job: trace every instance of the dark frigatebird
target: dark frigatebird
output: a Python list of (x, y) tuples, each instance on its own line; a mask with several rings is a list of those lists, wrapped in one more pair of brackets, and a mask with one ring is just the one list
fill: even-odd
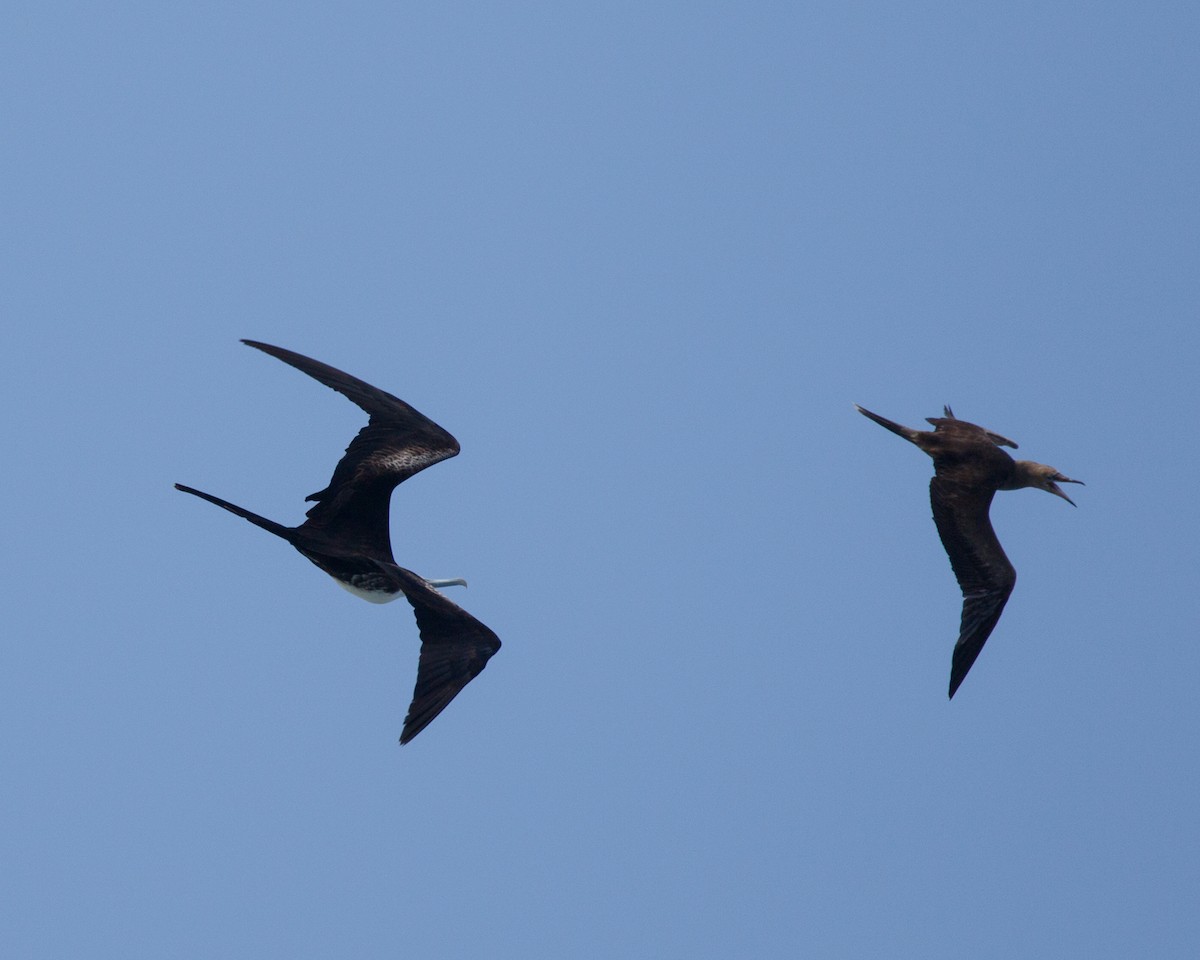
[(428, 466), (456, 455), (461, 448), (453, 436), (402, 400), (330, 366), (283, 348), (245, 339), (246, 344), (278, 358), (349, 398), (370, 415), (368, 424), (354, 437), (338, 464), (327, 487), (305, 498), (316, 502), (301, 525), (291, 528), (197, 489), (176, 483), (175, 488), (213, 503), (286, 540), (348, 592), (374, 603), (386, 603), (405, 595), (414, 610), (422, 641), (416, 686), (400, 743), (408, 743), (480, 672), (501, 644), (496, 634), (433, 588), (467, 584), (463, 579), (429, 580), (396, 565), (392, 552), (389, 525), (390, 498), (396, 486)]
[(1056, 485), (1063, 482), (1083, 484), (1046, 465), (1010, 457), (1000, 446), (1018, 447), (1015, 442), (972, 423), (955, 418), (949, 406), (944, 407), (944, 418), (926, 418), (935, 429), (921, 432), (898, 424), (855, 404), (858, 412), (916, 445), (933, 458), (935, 473), (929, 486), (934, 520), (964, 597), (959, 635), (953, 654), (949, 693), (952, 699), (991, 634), (1014, 587), (1017, 573), (1005, 554), (990, 523), (989, 510), (995, 491), (1036, 487), (1076, 504)]

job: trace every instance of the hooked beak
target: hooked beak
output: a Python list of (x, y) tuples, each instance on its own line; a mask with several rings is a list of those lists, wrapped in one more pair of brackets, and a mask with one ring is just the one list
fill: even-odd
[(466, 587), (468, 582), (464, 579), (458, 578), (452, 579), (435, 579), (425, 581), (431, 586), (439, 589), (449, 586), (459, 585)]
[(1057, 473), (1050, 481), (1046, 489), (1050, 492), (1060, 497), (1065, 500), (1073, 506), (1077, 506), (1057, 485), (1058, 482), (1085, 485), (1083, 481), (1073, 479)]

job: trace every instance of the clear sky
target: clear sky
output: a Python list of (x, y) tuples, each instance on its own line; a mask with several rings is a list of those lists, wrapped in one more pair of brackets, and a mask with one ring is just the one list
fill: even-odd
[[(339, 3), (15, 3), (0, 34), (3, 344), (5, 625), (0, 673), (0, 953), (23, 958), (465, 958), (1193, 958), (1200, 947), (1198, 551), (1200, 16), (1194, 3)], [(453, 596), (505, 641), (486, 671), (410, 746), (397, 745), (419, 647), (410, 607), (357, 601), (280, 541), (171, 487), (188, 483), (292, 524), (364, 420), (355, 406), (238, 339), (276, 343), (328, 362), (403, 397), (458, 437), (463, 453), (404, 484), (392, 500), (396, 559), (426, 576), (469, 579)], [(913, 427), (948, 404), (1075, 478), (1077, 509), (1035, 490), (999, 494), (992, 518), (1020, 578), (1000, 624), (953, 703), (945, 697), (961, 599), (929, 514), (927, 457), (853, 412), (854, 401)]]

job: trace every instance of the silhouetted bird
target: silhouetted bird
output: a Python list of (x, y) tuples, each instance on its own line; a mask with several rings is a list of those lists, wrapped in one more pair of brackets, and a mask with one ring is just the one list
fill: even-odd
[(495, 634), (433, 588), (466, 584), (465, 579), (428, 580), (395, 564), (390, 541), (389, 510), (393, 488), (424, 468), (457, 454), (461, 448), (452, 435), (403, 401), (333, 367), (285, 349), (249, 340), (241, 341), (278, 358), (346, 396), (369, 414), (368, 424), (352, 439), (326, 488), (305, 498), (316, 502), (301, 525), (288, 527), (207, 493), (176, 483), (175, 488), (213, 503), (286, 540), (346, 590), (373, 603), (387, 603), (404, 594), (414, 609), (423, 642), (414, 696), (400, 741), (404, 744), (424, 728), (483, 667), (501, 645)]
[(1010, 458), (999, 446), (1017, 447), (1016, 443), (972, 423), (956, 419), (947, 405), (944, 418), (927, 418), (934, 431), (918, 431), (893, 422), (855, 404), (858, 412), (916, 445), (934, 459), (935, 475), (929, 484), (934, 520), (964, 597), (959, 637), (953, 653), (949, 697), (953, 697), (995, 626), (1015, 585), (1016, 573), (1005, 554), (990, 523), (989, 510), (995, 491), (1032, 487), (1044, 490), (1075, 504), (1056, 484), (1064, 482), (1083, 484), (1044, 464)]

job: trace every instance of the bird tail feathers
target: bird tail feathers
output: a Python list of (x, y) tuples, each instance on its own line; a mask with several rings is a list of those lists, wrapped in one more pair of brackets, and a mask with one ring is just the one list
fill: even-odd
[(214, 496), (176, 482), (175, 489), (191, 494), (225, 509), (274, 534), (290, 541), (291, 537), (291, 529), (274, 521), (265, 518), (250, 511)]
[(920, 432), (887, 419), (864, 408), (859, 405), (855, 404), (855, 408), (862, 414), (892, 432), (914, 443), (918, 443), (917, 438)]

